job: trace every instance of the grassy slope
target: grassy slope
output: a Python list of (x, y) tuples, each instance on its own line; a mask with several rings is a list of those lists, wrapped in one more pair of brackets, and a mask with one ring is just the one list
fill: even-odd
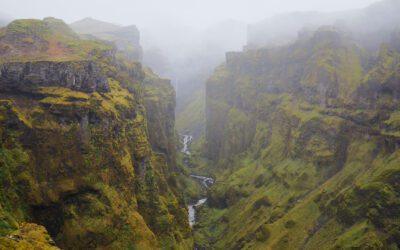
[(205, 94), (203, 90), (201, 90), (193, 94), (191, 102), (180, 112), (177, 115), (176, 126), (178, 131), (182, 134), (191, 134), (197, 139), (204, 133), (205, 125)]
[(98, 41), (77, 39), (78, 37), (63, 21), (53, 18), (47, 18), (42, 21), (41, 20), (29, 19), (16, 20), (10, 23), (7, 27), (0, 29), (0, 47), (3, 53), (0, 61), (39, 61), (43, 60), (62, 61), (80, 60), (92, 58), (97, 59), (112, 48), (111, 46)]

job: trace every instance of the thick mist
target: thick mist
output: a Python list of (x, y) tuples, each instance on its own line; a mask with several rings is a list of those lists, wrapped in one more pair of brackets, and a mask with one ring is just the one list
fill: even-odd
[[(24, 0), (1, 0), (0, 24), (5, 23), (14, 18), (43, 18), (49, 16), (60, 18), (70, 23), (80, 20), (86, 17), (91, 17), (99, 20), (124, 26), (131, 25), (137, 25), (141, 35), (141, 44), (145, 50), (144, 61), (154, 67), (159, 74), (178, 80), (184, 78), (180, 73), (172, 73), (170, 68), (190, 63), (191, 58), (207, 57), (210, 62), (197, 63), (193, 68), (208, 70), (218, 64), (224, 56), (224, 52), (231, 50), (240, 50), (246, 44), (247, 36), (246, 25), (258, 22), (264, 19), (283, 13), (305, 11), (341, 11), (351, 9), (363, 8), (375, 0), (331, 0), (327, 1), (311, 0), (300, 1), (294, 0), (286, 0), (282, 1), (274, 0), (253, 0), (249, 1), (239, 0), (202, 1), (196, 0), (189, 1), (181, 0), (164, 1), (156, 0), (143, 1), (139, 0), (132, 1), (122, 0), (111, 1), (107, 0), (88, 1), (68, 0), (40, 0), (36, 1)], [(292, 34), (293, 28), (284, 23), (274, 29), (281, 30), (287, 28)], [(195, 69), (185, 69), (185, 71), (192, 71)]]
[(124, 25), (135, 24), (141, 27), (166, 23), (174, 23), (187, 26), (207, 27), (214, 24), (227, 19), (238, 19), (245, 22), (251, 23), (279, 13), (298, 11), (337, 11), (364, 7), (375, 1), (373, 0), (355, 0), (351, 1), (343, 0), (306, 0), (302, 1), (292, 0), (269, 0), (265, 1), (261, 0), (252, 0), (248, 1), (240, 0), (221, 0), (217, 1), (207, 0), (190, 0), (192, 1), (178, 0), (165, 1), (157, 0), (135, 0), (131, 1), (125, 0), (117, 0), (113, 1), (105, 0), (90, 0), (86, 1), (72, 0), (39, 0), (35, 1), (27, 0), (1, 0), (1, 11), (16, 18), (42, 18), (48, 16), (55, 16), (63, 19), (68, 22), (73, 22), (88, 16), (105, 21), (117, 23)]
[[(6, 23), (13, 18), (41, 18), (49, 16), (60, 18), (71, 24), (88, 17), (101, 21), (101, 29), (109, 28), (114, 29), (121, 26), (135, 25), (140, 33), (140, 48), (143, 52), (136, 53), (143, 63), (162, 77), (171, 79), (177, 94), (177, 113), (179, 122), (179, 113), (184, 112), (189, 103), (200, 102), (199, 98), (204, 98), (204, 83), (215, 68), (225, 60), (225, 52), (230, 51), (240, 51), (245, 48), (284, 44), (295, 40), (299, 31), (306, 29), (314, 29), (322, 25), (335, 25), (340, 24), (351, 30), (365, 30), (365, 27), (381, 27), (386, 25), (383, 21), (378, 25), (374, 20), (387, 20), (392, 24), (397, 15), (393, 13), (388, 16), (384, 4), (371, 8), (375, 19), (367, 19), (371, 12), (367, 7), (376, 0), (331, 0), (327, 1), (311, 0), (300, 1), (294, 0), (273, 0), (231, 1), (227, 0), (215, 1), (189, 1), (179, 0), (165, 1), (151, 0), (147, 1), (105, 0), (94, 1), (62, 0), (41, 0), (37, 1), (19, 0), (3, 0), (1, 4), (3, 14), (0, 14), (0, 25)], [(122, 28), (119, 32), (125, 32)]]
[[(298, 32), (303, 31), (312, 31), (317, 29), (322, 26), (334, 26), (363, 43), (368, 43), (369, 47), (377, 46), (381, 42), (387, 38), (384, 33), (387, 32), (389, 33), (399, 27), (400, 18), (398, 12), (400, 9), (400, 1), (394, 0), (388, 0), (384, 1), (379, 1), (365, 8), (351, 10), (331, 12), (319, 12), (313, 11), (289, 13), (278, 15), (253, 24), (249, 25), (248, 40), (248, 45), (257, 47), (264, 46), (269, 46), (280, 45), (292, 41), (297, 38)], [(380, 32), (382, 40), (372, 40), (373, 37), (379, 37)]]

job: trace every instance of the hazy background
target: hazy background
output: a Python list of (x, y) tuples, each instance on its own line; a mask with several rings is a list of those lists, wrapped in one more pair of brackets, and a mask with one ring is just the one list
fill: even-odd
[(375, 1), (373, 0), (111, 0), (0, 0), (0, 11), (12, 16), (15, 18), (24, 18), (28, 17), (41, 18), (49, 16), (55, 16), (63, 19), (69, 22), (75, 21), (87, 16), (102, 20), (126, 25), (134, 23), (140, 27), (166, 21), (171, 22), (182, 23), (189, 26), (206, 27), (212, 24), (228, 19), (236, 19), (246, 22), (254, 22), (275, 14), (294, 11), (308, 11), (312, 10), (323, 11), (336, 11), (364, 7)]
[(204, 118), (204, 84), (215, 68), (225, 60), (225, 52), (253, 47), (277, 45), (293, 41), (297, 37), (297, 33), (305, 27), (313, 29), (323, 25), (339, 24), (350, 32), (354, 30), (363, 31), (362, 38), (368, 38), (370, 33), (400, 22), (400, 0), (386, 0), (368, 8), (371, 4), (380, 1), (374, 0), (0, 0), (0, 25), (13, 18), (42, 18), (50, 16), (63, 19), (69, 24), (87, 17), (120, 25), (136, 25), (140, 32), (140, 43), (143, 50), (143, 64), (150, 67), (161, 76), (171, 79), (177, 93), (177, 126), (179, 131), (189, 131), (196, 136), (201, 134)]

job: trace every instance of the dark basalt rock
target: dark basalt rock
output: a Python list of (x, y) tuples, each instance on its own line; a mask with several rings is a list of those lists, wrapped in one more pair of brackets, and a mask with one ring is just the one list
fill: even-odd
[(101, 73), (99, 68), (93, 61), (64, 62), (37, 61), (39, 62), (11, 62), (0, 65), (0, 89), (14, 89), (23, 91), (38, 87), (47, 87), (52, 86), (69, 88), (77, 91), (88, 92), (92, 92), (96, 91), (101, 92), (109, 92), (109, 85), (106, 76)]

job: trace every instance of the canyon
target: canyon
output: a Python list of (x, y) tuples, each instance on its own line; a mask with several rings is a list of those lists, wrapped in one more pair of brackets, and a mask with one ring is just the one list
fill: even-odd
[[(398, 28), (398, 1), (384, 0), (361, 10), (329, 13), (291, 13), (250, 25), (247, 44), (239, 51), (237, 40), (242, 39), (242, 23), (230, 21), (222, 29), (237, 29), (228, 33), (236, 37), (228, 45), (236, 51), (224, 51), (225, 58), (220, 58), (221, 48), (215, 44), (206, 52), (200, 50), (170, 64), (178, 69), (162, 70), (161, 56), (150, 56), (148, 47), (141, 45), (141, 34), (135, 25), (117, 25), (90, 18), (82, 19), (69, 25), (57, 18), (12, 20), (0, 30), (0, 249), (312, 249), (400, 249), (400, 32)], [(162, 78), (170, 73), (172, 80)]]

